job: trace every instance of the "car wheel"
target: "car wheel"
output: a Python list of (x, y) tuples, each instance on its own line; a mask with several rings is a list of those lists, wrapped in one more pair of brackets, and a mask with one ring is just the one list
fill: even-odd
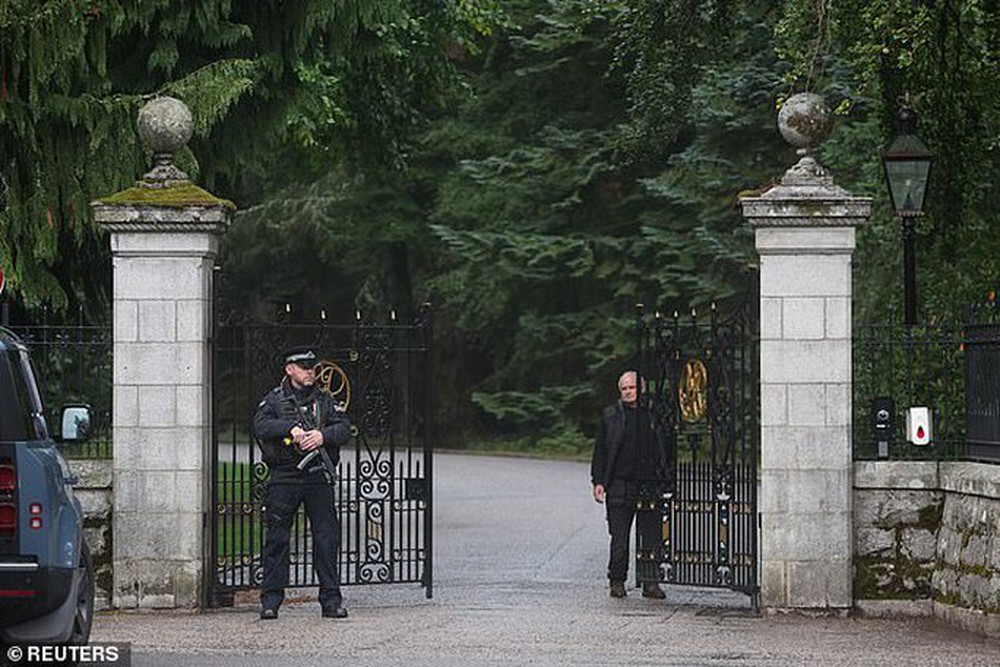
[(76, 607), (72, 632), (68, 644), (73, 645), (86, 645), (89, 640), (93, 621), (95, 588), (92, 558), (86, 542), (81, 542), (79, 565), (80, 573), (80, 584), (77, 592)]
[[(92, 559), (87, 544), (82, 541), (78, 566), (80, 573), (79, 586), (77, 590), (73, 625), (70, 636), (66, 643), (67, 646), (84, 646), (88, 644), (93, 621), (94, 605), (94, 595), (95, 589)], [(51, 663), (60, 667), (77, 667), (79, 661), (71, 657), (65, 660)]]

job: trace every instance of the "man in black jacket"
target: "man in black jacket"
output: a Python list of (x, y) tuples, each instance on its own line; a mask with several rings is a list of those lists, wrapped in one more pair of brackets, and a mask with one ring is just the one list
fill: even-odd
[(323, 617), (344, 618), (348, 615), (343, 605), (339, 582), (340, 525), (334, 505), (333, 482), (340, 449), (350, 439), (350, 423), (346, 414), (330, 395), (316, 387), (316, 356), (312, 348), (299, 346), (288, 350), (283, 354), (285, 375), (280, 385), (269, 392), (259, 404), (254, 419), (254, 432), (271, 473), (263, 509), (267, 529), (263, 555), (263, 579), (261, 593), (261, 619), (276, 619), (288, 579), (290, 531), (299, 506), (304, 503), (311, 527), (314, 565), (320, 585), (319, 598)]
[[(611, 597), (626, 597), (624, 582), (628, 573), (629, 538), (639, 498), (657, 498), (668, 478), (669, 455), (666, 439), (647, 406), (640, 407), (638, 401), (639, 389), (637, 372), (627, 370), (618, 380), (620, 400), (604, 409), (592, 457), (591, 476), (594, 501), (606, 504), (606, 514), (611, 541), (608, 573)], [(636, 523), (644, 545), (655, 545), (659, 539), (660, 517), (654, 511), (642, 511)], [(643, 581), (643, 597), (661, 599), (666, 596), (656, 581)]]

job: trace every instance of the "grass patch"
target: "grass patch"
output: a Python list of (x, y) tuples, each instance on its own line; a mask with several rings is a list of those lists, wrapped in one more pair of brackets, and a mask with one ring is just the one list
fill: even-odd
[[(245, 463), (220, 462), (216, 487), (216, 557), (225, 557), (230, 564), (237, 564), (244, 560), (248, 562), (262, 550), (264, 533), (259, 501), (255, 502), (253, 492), (254, 486), (263, 485), (264, 481), (254, 479), (252, 466)], [(304, 508), (299, 508), (292, 529), (293, 540), (295, 535), (302, 534), (307, 530), (307, 520)], [(220, 506), (224, 508), (224, 512), (218, 512)]]
[(216, 509), (215, 518), (217, 535), (216, 544), (216, 556), (224, 556), (232, 563), (239, 562), (242, 556), (252, 556), (260, 552), (263, 540), (263, 532), (259, 512), (259, 506), (255, 505), (253, 497), (253, 472), (251, 466), (245, 463), (221, 462), (218, 468), (218, 480), (216, 486)]

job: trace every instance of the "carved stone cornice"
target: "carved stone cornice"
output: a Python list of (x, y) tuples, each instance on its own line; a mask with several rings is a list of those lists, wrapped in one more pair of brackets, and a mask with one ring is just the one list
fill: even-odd
[(229, 226), (232, 216), (231, 210), (224, 204), (177, 207), (150, 205), (107, 204), (96, 202), (92, 204), (95, 220), (102, 230), (114, 233), (129, 232), (133, 233), (152, 232), (203, 232), (222, 233)]

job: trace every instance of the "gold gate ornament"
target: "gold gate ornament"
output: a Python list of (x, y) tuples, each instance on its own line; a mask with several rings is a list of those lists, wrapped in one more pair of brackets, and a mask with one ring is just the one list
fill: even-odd
[(321, 360), (314, 367), (317, 385), (324, 391), (330, 394), (345, 411), (350, 406), (351, 391), (350, 382), (346, 373), (338, 363), (327, 360)]
[(707, 412), (707, 404), (708, 373), (704, 364), (699, 359), (692, 359), (685, 364), (682, 371), (678, 387), (678, 400), (682, 418), (685, 422), (694, 423), (703, 419)]

